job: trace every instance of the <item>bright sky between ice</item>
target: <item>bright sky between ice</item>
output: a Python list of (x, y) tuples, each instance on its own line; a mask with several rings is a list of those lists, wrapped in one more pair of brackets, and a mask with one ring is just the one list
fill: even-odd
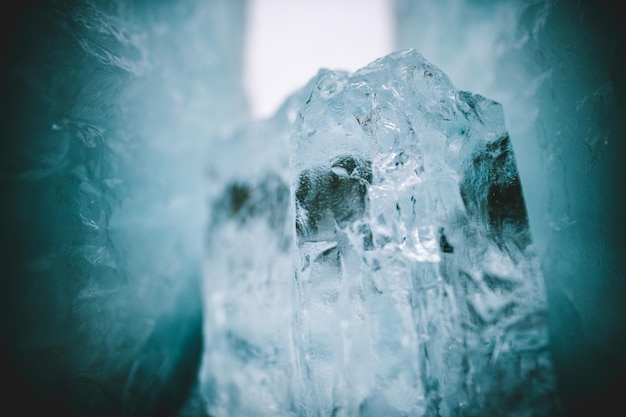
[(244, 81), (249, 103), (250, 116), (256, 119), (270, 117), (289, 94), (306, 84), (320, 68), (339, 69), (354, 71), (391, 52), (394, 47), (393, 11), (391, 0), (250, 0), (248, 4), (246, 43), (244, 70)]

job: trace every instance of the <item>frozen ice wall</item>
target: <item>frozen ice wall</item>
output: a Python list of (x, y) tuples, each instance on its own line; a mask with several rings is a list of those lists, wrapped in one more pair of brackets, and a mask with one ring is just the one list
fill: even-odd
[(185, 398), (196, 377), (202, 344), (200, 285), (202, 242), (206, 221), (203, 166), (210, 137), (228, 130), (246, 116), (240, 80), (245, 1), (77, 1), (28, 2), (17, 8), (2, 7), (3, 23), (2, 49), (0, 181), (1, 185), (2, 269), (1, 312), (3, 407), (16, 407), (23, 416), (58, 410), (62, 415), (147, 415), (171, 413)]
[(436, 2), (414, 0), (395, 0), (398, 48), (416, 47), (428, 59), (448, 74), (458, 87), (488, 96), (502, 103), (516, 154), (533, 236), (537, 245), (548, 292), (552, 340), (560, 390), (567, 410), (574, 415), (584, 409), (599, 412), (617, 401), (617, 389), (626, 374), (626, 321), (626, 271), (623, 254), (626, 248), (624, 215), (626, 202), (621, 191), (624, 174), (622, 159), (626, 154), (623, 117), (625, 93), (624, 86), (625, 56), (623, 22), (623, 13), (605, 1), (523, 0), (482, 1), (478, 0), (448, 0)]

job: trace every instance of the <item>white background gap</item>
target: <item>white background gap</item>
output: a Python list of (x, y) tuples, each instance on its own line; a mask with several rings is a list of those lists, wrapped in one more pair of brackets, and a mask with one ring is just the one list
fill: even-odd
[(248, 98), (250, 115), (254, 119), (266, 118), (272, 115), (289, 95), (304, 85), (322, 68), (354, 71), (393, 51), (394, 47), (394, 25), (392, 0), (249, 0), (247, 14), (248, 21), (245, 44), (244, 67), (244, 84)]

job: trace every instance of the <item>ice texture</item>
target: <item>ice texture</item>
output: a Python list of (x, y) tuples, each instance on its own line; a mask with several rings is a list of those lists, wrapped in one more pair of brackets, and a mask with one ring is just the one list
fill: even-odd
[(295, 125), (293, 160), (298, 258), (296, 264), (295, 339), (299, 396), (303, 415), (459, 415), (472, 416), (499, 415), (505, 409), (508, 416), (554, 415), (556, 404), (549, 346), (545, 292), (532, 244), (515, 160), (500, 104), (480, 96), (456, 90), (446, 75), (413, 50), (405, 50), (379, 60), (352, 75), (322, 71)]
[(502, 103), (516, 156), (534, 242), (545, 281), (550, 315), (551, 340), (559, 390), (569, 415), (611, 414), (614, 407), (621, 407), (626, 374), (626, 259), (623, 255), (626, 250), (626, 200), (622, 191), (626, 174), (623, 159), (626, 154), (626, 123), (623, 116), (626, 100), (626, 52), (624, 15), (606, 1), (529, 0), (503, 0), (496, 2), (477, 0), (395, 0), (398, 48), (416, 48), (431, 62), (440, 67), (461, 88), (482, 93)]
[(150, 1), (80, 0), (68, 2), (56, 0), (3, 8), (2, 43), (0, 184), (3, 196), (0, 211), (2, 230), (2, 275), (0, 293), (0, 368), (3, 381), (3, 405), (21, 415), (138, 416), (174, 414), (196, 378), (202, 349), (200, 282), (202, 258), (202, 235), (206, 221), (203, 190), (204, 153), (212, 136), (237, 124), (246, 116), (240, 79), (245, 1), (219, 0)]
[(210, 416), (281, 416), (552, 416), (558, 413), (549, 343), (545, 292), (531, 238), (517, 169), (501, 106), (490, 99), (455, 89), (448, 77), (414, 50), (404, 50), (380, 59), (353, 74), (322, 69), (305, 87), (292, 96), (274, 118), (248, 126), (216, 149), (212, 158), (209, 241), (204, 281), (206, 350), (203, 360), (202, 385)]
[(289, 98), (272, 119), (247, 124), (221, 143), (216, 143), (207, 162), (209, 215), (203, 287), (204, 307), (204, 335), (206, 342), (202, 361), (201, 384), (209, 415), (217, 417), (252, 416), (290, 416), (293, 360), (291, 333), (293, 286), (293, 217), (290, 210), (289, 137), (297, 111), (304, 99), (301, 92)]

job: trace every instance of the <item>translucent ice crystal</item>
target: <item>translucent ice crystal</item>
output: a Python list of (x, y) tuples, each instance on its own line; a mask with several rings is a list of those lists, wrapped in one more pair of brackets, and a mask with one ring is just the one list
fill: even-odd
[(553, 415), (555, 407), (552, 368), (549, 352), (545, 292), (532, 245), (516, 165), (500, 105), (481, 96), (456, 90), (446, 76), (412, 49), (382, 58), (352, 75), (321, 71), (297, 120), (293, 136), (297, 251), (295, 317), (296, 389), (302, 415), (502, 415)]
[(208, 344), (203, 363), (203, 383), (211, 415), (376, 416), (508, 416), (553, 415), (558, 410), (549, 351), (545, 293), (533, 248), (515, 160), (499, 103), (456, 89), (445, 75), (413, 50), (404, 50), (380, 59), (355, 73), (323, 70), (305, 87), (293, 96), (274, 119), (252, 126), (217, 150), (213, 173), (212, 218), (205, 290), (205, 333)]
[(216, 417), (245, 416), (289, 416), (293, 360), (291, 334), (293, 287), (293, 218), (290, 211), (289, 136), (298, 109), (305, 99), (300, 91), (290, 98), (272, 119), (248, 124), (226, 141), (216, 145), (207, 164), (209, 168), (208, 189), (210, 214), (204, 288), (205, 311), (204, 326), (206, 345), (203, 357), (201, 380), (209, 414)]

